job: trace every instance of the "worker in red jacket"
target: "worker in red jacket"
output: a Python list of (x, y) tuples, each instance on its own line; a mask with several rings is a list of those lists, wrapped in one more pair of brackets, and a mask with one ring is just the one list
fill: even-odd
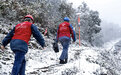
[(15, 58), (12, 71), (11, 75), (25, 75), (25, 68), (26, 64), (25, 55), (28, 51), (28, 44), (30, 43), (28, 43), (32, 34), (33, 34), (33, 36), (43, 48), (45, 44), (45, 43), (43, 38), (41, 34), (37, 28), (33, 23), (34, 23), (34, 20), (32, 16), (30, 15), (26, 15), (24, 18), (24, 22), (21, 23), (16, 25), (3, 40), (2, 42), (1, 49), (4, 50), (4, 48), (10, 41), (10, 45), (11, 49), (15, 54)]
[(60, 59), (60, 64), (64, 64), (67, 63), (68, 57), (68, 49), (70, 42), (72, 36), (73, 42), (77, 41), (76, 40), (75, 30), (74, 32), (73, 27), (69, 22), (70, 21), (68, 17), (65, 17), (64, 20), (64, 22), (59, 25), (57, 32), (57, 36), (56, 40), (57, 42), (60, 41), (60, 42), (63, 47), (63, 51), (59, 59)]

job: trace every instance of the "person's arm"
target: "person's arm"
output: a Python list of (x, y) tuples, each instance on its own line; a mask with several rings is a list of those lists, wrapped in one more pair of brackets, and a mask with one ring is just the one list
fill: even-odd
[(11, 40), (14, 34), (15, 28), (15, 26), (7, 35), (3, 40), (2, 42), (2, 46), (4, 46), (4, 47), (9, 43), (10, 43)]
[(31, 25), (31, 29), (33, 36), (44, 49), (45, 42), (44, 39), (41, 34), (37, 27), (33, 24)]
[(70, 23), (69, 28), (70, 26), (70, 32), (72, 35), (73, 40), (75, 43), (76, 39), (76, 34), (74, 30), (73, 31), (73, 27)]

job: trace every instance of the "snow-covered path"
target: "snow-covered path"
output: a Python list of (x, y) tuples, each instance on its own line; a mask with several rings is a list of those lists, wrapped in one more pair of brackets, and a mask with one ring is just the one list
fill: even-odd
[[(29, 53), (28, 52), (28, 56), (30, 56), (28, 60), (27, 67), (27, 72), (25, 72), (29, 75), (34, 74), (40, 75), (38, 74), (43, 75), (64, 75), (62, 74), (67, 75), (93, 75), (101, 73), (96, 71), (100, 71), (100, 67), (97, 63), (96, 65), (96, 61), (98, 57), (98, 53), (92, 49), (88, 48), (90, 47), (85, 47), (81, 46), (83, 47), (76, 47), (78, 48), (70, 47), (69, 50), (69, 59), (67, 64), (62, 65), (58, 64), (59, 62), (59, 60), (58, 60), (61, 53), (61, 51), (58, 53), (54, 53), (53, 50), (49, 49), (51, 50), (47, 51), (48, 49), (44, 51), (36, 50)], [(33, 57), (31, 60), (30, 57)]]

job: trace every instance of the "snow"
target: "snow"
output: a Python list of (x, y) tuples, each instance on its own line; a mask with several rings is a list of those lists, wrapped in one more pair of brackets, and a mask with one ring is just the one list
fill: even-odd
[[(83, 75), (94, 75), (93, 72), (94, 72), (100, 68), (100, 66), (94, 63), (91, 63), (86, 60), (87, 58), (91, 58), (89, 59), (94, 61), (98, 58), (97, 57), (98, 54), (94, 51), (90, 49), (86, 49), (83, 51), (82, 52), (80, 56), (82, 58), (78, 60), (77, 59), (76, 64), (78, 64), (77, 68), (79, 66), (80, 71), (82, 71), (81, 75), (83, 73)], [(81, 48), (80, 47), (80, 49), (81, 49)], [(85, 71), (83, 71), (83, 70), (84, 70)], [(80, 74), (80, 73), (79, 72), (79, 74)]]
[[(42, 50), (38, 48), (39, 49), (33, 48), (34, 49), (29, 49), (28, 53), (26, 55), (26, 62), (27, 60), (26, 67), (26, 75), (97, 75), (104, 74), (111, 75), (106, 73), (108, 73), (108, 70), (103, 66), (100, 65), (105, 62), (102, 61), (105, 61), (99, 58), (102, 58), (101, 51), (103, 55), (106, 52), (104, 51), (109, 51), (116, 42), (120, 40), (120, 39), (107, 43), (104, 48), (90, 47), (86, 46), (86, 47), (82, 45), (82, 46), (75, 44), (74, 43), (70, 44), (68, 55), (69, 53), (69, 57), (68, 62), (67, 64), (60, 65), (59, 62), (59, 58), (61, 54), (62, 50), (62, 47), (59, 43), (59, 49), (60, 49), (59, 53), (55, 53), (52, 48), (52, 45), (50, 44), (49, 43), (53, 41), (46, 38), (44, 39), (46, 39), (49, 45)], [(3, 52), (0, 52), (1, 53), (2, 53), (0, 61), (0, 75), (10, 75), (12, 68), (14, 60), (14, 55), (10, 49), (8, 44), (7, 49), (7, 50)], [(115, 57), (114, 58), (112, 54), (106, 54), (108, 55), (106, 56), (110, 55), (109, 56), (111, 55), (110, 59), (113, 60), (112, 62), (115, 62), (115, 64), (114, 65), (120, 63), (119, 60), (116, 60), (117, 62), (117, 63), (115, 61), (115, 59), (120, 59), (118, 57), (120, 56)], [(108, 65), (106, 66), (110, 66), (111, 63), (107, 63), (111, 61), (107, 61), (106, 64)], [(35, 43), (35, 41), (31, 41), (34, 43)], [(11, 60), (6, 60), (8, 58)], [(119, 65), (113, 66), (115, 67)], [(117, 72), (119, 71), (117, 70), (116, 70)]]
[(112, 47), (114, 50), (114, 45), (119, 41), (121, 40), (119, 37), (118, 39), (114, 40), (111, 41), (104, 44), (104, 48), (108, 50), (110, 50)]
[[(86, 75), (94, 75), (94, 71), (95, 72), (100, 69), (100, 66), (97, 64), (92, 62), (95, 61), (96, 61), (98, 57), (98, 53), (92, 49), (91, 49), (88, 47), (84, 47), (80, 46), (82, 47), (74, 47), (76, 48), (70, 47), (69, 50), (69, 62), (67, 64), (61, 65), (57, 64), (59, 63), (59, 59), (58, 61), (60, 55), (62, 51), (61, 51), (58, 53), (57, 54), (52, 51), (54, 50), (46, 51), (50, 49), (45, 49), (45, 51), (44, 52), (39, 50), (30, 50), (28, 51), (32, 51), (27, 54), (31, 57), (32, 57), (32, 59), (28, 59), (26, 73), (29, 75), (30, 75), (29, 73), (37, 70), (38, 69), (42, 69), (38, 71), (46, 71), (47, 69), (47, 73), (41, 73), (44, 75), (48, 74), (51, 75), (60, 75), (67, 70), (70, 69), (74, 70), (75, 67), (77, 71), (78, 72), (73, 74), (76, 75), (77, 73), (77, 75), (81, 74)], [(76, 51), (80, 53), (77, 57), (76, 59), (75, 55)], [(47, 67), (49, 68), (46, 68)]]
[[(58, 47), (60, 48), (60, 52), (58, 53), (54, 53), (54, 51), (53, 51), (51, 45), (49, 49), (48, 47), (43, 50), (35, 49), (29, 49), (29, 51), (26, 56), (27, 63), (26, 66), (26, 75), (40, 75), (38, 74), (45, 75), (60, 75), (64, 74), (65, 75), (69, 74), (76, 75), (95, 75), (96, 72), (100, 70), (100, 65), (95, 63), (98, 58), (98, 54), (99, 56), (98, 52), (93, 49), (94, 48), (81, 46), (75, 46), (73, 43), (71, 46), (70, 44), (69, 53), (69, 59), (67, 64), (61, 65), (57, 64), (59, 63), (59, 57), (62, 51), (62, 47)], [(12, 65), (13, 61), (14, 58), (9, 58), (12, 59), (12, 61), (6, 61), (6, 65), (0, 63), (2, 65), (2, 69), (0, 71), (2, 70), (3, 74), (5, 72), (7, 73), (4, 75), (9, 75), (10, 71), (11, 73)], [(11, 49), (7, 50), (7, 51), (11, 51), (9, 50)], [(1, 61), (3, 62), (2, 59)]]

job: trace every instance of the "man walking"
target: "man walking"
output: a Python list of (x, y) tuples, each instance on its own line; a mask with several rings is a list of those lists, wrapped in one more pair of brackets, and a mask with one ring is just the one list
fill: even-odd
[(72, 37), (73, 38), (73, 42), (77, 41), (76, 40), (75, 31), (73, 30), (73, 26), (68, 22), (70, 21), (68, 17), (65, 17), (64, 20), (64, 22), (59, 25), (57, 32), (57, 36), (56, 40), (58, 43), (58, 39), (63, 47), (63, 51), (59, 59), (60, 59), (60, 64), (64, 64), (67, 63), (68, 57), (68, 50), (71, 38)]
[(32, 33), (33, 35), (33, 36), (44, 49), (44, 47), (45, 43), (43, 38), (41, 34), (37, 28), (33, 23), (34, 23), (34, 20), (32, 16), (30, 15), (26, 15), (24, 18), (24, 22), (21, 23), (16, 25), (3, 40), (2, 43), (1, 48), (3, 51), (5, 47), (9, 42), (10, 44), (11, 49), (15, 54), (15, 58), (12, 71), (11, 75), (25, 75), (25, 68), (26, 64), (25, 55), (28, 51), (28, 44), (30, 43), (28, 43), (30, 39)]

